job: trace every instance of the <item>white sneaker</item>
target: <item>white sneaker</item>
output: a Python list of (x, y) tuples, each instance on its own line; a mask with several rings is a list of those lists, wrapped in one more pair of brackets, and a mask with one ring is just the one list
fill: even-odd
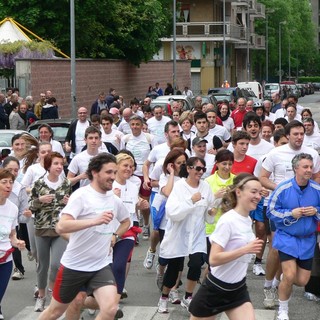
[(88, 310), (88, 314), (92, 316), (95, 315), (96, 311), (95, 309), (86, 309)]
[(286, 310), (281, 310), (280, 312), (279, 310), (276, 320), (289, 320), (288, 311)]
[(170, 312), (168, 310), (168, 298), (164, 298), (160, 297), (158, 304), (158, 313), (166, 313)]
[(178, 290), (171, 290), (169, 293), (169, 301), (173, 304), (180, 304), (181, 302), (181, 300), (179, 296)]
[(24, 275), (16, 268), (15, 267), (14, 272), (12, 276), (12, 280), (19, 280), (24, 279)]
[(146, 269), (151, 269), (153, 265), (153, 264), (156, 254), (150, 251), (150, 249), (148, 249), (146, 256), (144, 260), (144, 263), (143, 264)]
[(305, 298), (310, 301), (319, 301), (319, 298), (315, 295), (314, 294), (309, 292), (305, 292), (304, 295)]
[(264, 293), (265, 297), (263, 301), (265, 308), (270, 309), (268, 308), (273, 308), (275, 305), (275, 297), (274, 288), (268, 287), (270, 288), (264, 288)]
[(34, 309), (35, 312), (40, 312), (44, 311), (45, 307), (46, 297), (40, 298), (42, 297), (38, 297), (36, 301), (36, 303)]
[(29, 250), (27, 256), (27, 257), (29, 261), (33, 261), (35, 259), (33, 255)]
[(33, 294), (35, 301), (37, 299), (39, 294), (39, 290), (37, 285), (35, 285), (34, 289)]
[(150, 236), (150, 230), (149, 226), (143, 226), (143, 233), (142, 231), (143, 240), (148, 240)]
[(120, 298), (121, 299), (129, 298), (128, 297), (128, 293), (126, 289), (124, 287)]
[(189, 308), (189, 306), (192, 300), (192, 297), (188, 297), (187, 300), (184, 296), (183, 299), (181, 301), (180, 305), (188, 310)]
[(253, 273), (257, 276), (264, 276), (265, 274), (265, 273), (264, 269), (263, 269), (261, 264), (254, 264), (253, 267)]

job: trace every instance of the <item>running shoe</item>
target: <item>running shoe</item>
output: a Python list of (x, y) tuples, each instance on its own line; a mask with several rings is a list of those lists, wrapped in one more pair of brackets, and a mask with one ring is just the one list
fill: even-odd
[(12, 276), (12, 280), (19, 280), (24, 279), (24, 276), (22, 272), (21, 272), (16, 268), (15, 267), (14, 272)]
[(123, 299), (128, 298), (128, 294), (126, 289), (124, 287), (120, 298), (121, 299)]
[(178, 290), (171, 290), (169, 294), (169, 301), (173, 304), (180, 304), (181, 302), (181, 300), (179, 296)]
[(276, 320), (289, 320), (288, 311), (286, 310), (281, 310), (280, 312), (279, 310)]
[(269, 287), (268, 288), (264, 288), (264, 293), (265, 297), (263, 301), (264, 307), (268, 309), (271, 308), (275, 307), (275, 294), (274, 289), (276, 288)]
[(257, 276), (264, 276), (265, 274), (265, 273), (264, 269), (263, 269), (261, 264), (254, 264), (253, 267), (253, 273)]
[(92, 316), (94, 316), (96, 312), (96, 310), (94, 309), (86, 309), (88, 310), (88, 314)]
[(143, 240), (148, 240), (150, 236), (150, 230), (149, 226), (143, 226), (143, 233), (142, 231)]
[(192, 297), (185, 298), (185, 296), (181, 301), (180, 305), (188, 310), (189, 308), (189, 306), (192, 300)]
[(170, 299), (166, 298), (160, 297), (158, 304), (158, 313), (166, 313), (170, 312), (168, 310), (168, 300)]
[(153, 263), (156, 255), (155, 252), (151, 252), (149, 247), (149, 249), (148, 250), (143, 264), (146, 269), (151, 269), (153, 267)]
[(36, 303), (34, 309), (35, 312), (40, 312), (44, 311), (45, 307), (46, 297), (38, 297), (36, 301)]
[(27, 256), (27, 257), (29, 261), (33, 261), (35, 259), (32, 253), (30, 252), (32, 251), (28, 251)]
[(39, 290), (37, 285), (35, 285), (33, 294), (35, 301), (37, 299), (39, 294)]
[(2, 313), (1, 304), (0, 307), (0, 320), (3, 320), (4, 318), (3, 314)]

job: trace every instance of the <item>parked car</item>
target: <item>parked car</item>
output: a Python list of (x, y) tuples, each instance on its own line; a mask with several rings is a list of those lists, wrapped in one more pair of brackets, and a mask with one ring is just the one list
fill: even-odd
[(68, 118), (69, 119), (52, 119), (40, 120), (36, 121), (30, 125), (27, 129), (29, 133), (33, 135), (36, 138), (38, 138), (38, 129), (41, 124), (46, 124), (50, 125), (54, 133), (53, 138), (63, 144), (65, 140), (66, 135), (71, 122), (72, 122), (72, 119)]
[(238, 82), (237, 85), (240, 89), (245, 89), (249, 91), (249, 92), (251, 91), (253, 92), (255, 97), (259, 100), (264, 99), (263, 95), (263, 91), (262, 87), (260, 83), (256, 81), (252, 81), (250, 82)]
[(1, 158), (5, 158), (6, 156), (10, 154), (12, 148), (11, 147), (11, 141), (13, 136), (17, 134), (21, 134), (24, 133), (28, 134), (28, 132), (23, 130), (4, 129), (0, 129), (0, 146)]
[(303, 84), (296, 84), (296, 85), (300, 92), (300, 96), (303, 97), (306, 95), (306, 86)]
[(215, 107), (217, 103), (217, 98), (212, 94), (208, 94), (210, 95), (197, 95), (192, 97), (192, 101), (195, 106), (195, 101), (196, 97), (200, 96), (202, 99), (202, 103), (210, 103), (214, 105)]
[(164, 107), (165, 113), (165, 114), (169, 115), (173, 114), (172, 113), (171, 105), (173, 101), (178, 101), (182, 102), (183, 106), (182, 107), (182, 111), (193, 110), (195, 106), (191, 98), (184, 95), (164, 95), (166, 96), (161, 96), (156, 98), (152, 100), (150, 106), (153, 111), (154, 107), (159, 105), (163, 107)]
[(313, 85), (315, 91), (319, 91), (320, 89), (320, 82), (316, 82), (311, 84)]
[(274, 93), (280, 93), (281, 88), (279, 83), (266, 83), (264, 86), (264, 99), (269, 100), (271, 100), (273, 92)]

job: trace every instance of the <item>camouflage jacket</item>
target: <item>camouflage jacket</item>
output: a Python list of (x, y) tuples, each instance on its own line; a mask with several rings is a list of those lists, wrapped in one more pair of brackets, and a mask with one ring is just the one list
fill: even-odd
[[(65, 179), (59, 187), (55, 190), (51, 188), (45, 183), (44, 179), (40, 179), (35, 182), (33, 187), (31, 191), (29, 202), (29, 209), (34, 213), (35, 217), (35, 229), (55, 229), (56, 223), (58, 222), (60, 213), (64, 207), (63, 199), (65, 195), (71, 195), (71, 185), (69, 180)], [(54, 200), (50, 203), (42, 203), (39, 201), (39, 197), (48, 194), (54, 194), (55, 196)]]

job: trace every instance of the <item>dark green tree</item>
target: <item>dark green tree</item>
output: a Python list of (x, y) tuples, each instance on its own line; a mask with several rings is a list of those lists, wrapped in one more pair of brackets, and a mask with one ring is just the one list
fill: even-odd
[[(125, 59), (136, 65), (150, 60), (160, 47), (160, 38), (170, 35), (169, 27), (172, 15), (170, 11), (170, 2), (166, 0), (102, 0), (98, 1), (90, 0), (75, 0), (76, 57), (89, 58), (106, 58)], [(0, 0), (0, 18), (11, 17), (41, 37), (50, 41), (66, 54), (70, 54), (70, 2), (65, 0), (56, 1), (52, 0), (41, 1), (31, 0), (27, 2), (20, 0)]]

